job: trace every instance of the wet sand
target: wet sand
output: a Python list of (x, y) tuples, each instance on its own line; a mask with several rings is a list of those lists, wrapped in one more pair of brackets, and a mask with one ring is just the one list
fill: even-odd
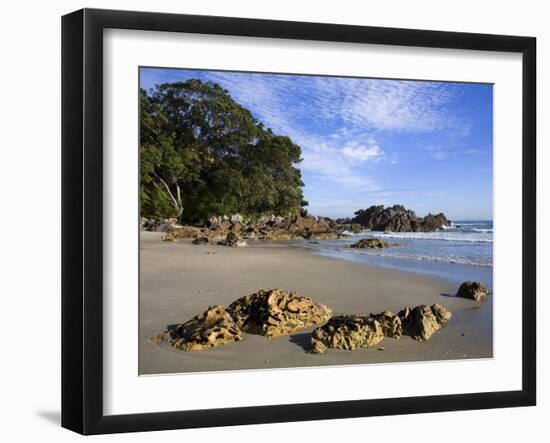
[[(214, 245), (202, 246), (192, 245), (190, 240), (181, 240), (175, 243), (161, 241), (162, 233), (141, 232), (140, 291), (139, 374), (151, 374), (273, 368), (280, 368), (410, 361), (421, 361), (492, 357), (492, 294), (487, 302), (478, 302), (452, 297), (458, 287), (452, 282), (415, 273), (398, 271), (317, 255), (287, 243), (271, 242), (251, 242), (247, 248), (232, 248)], [(335, 314), (376, 313), (385, 310), (396, 312), (405, 307), (438, 302), (452, 310), (453, 316), (448, 326), (437, 333), (428, 342), (419, 342), (405, 336), (398, 340), (386, 338), (380, 343), (384, 350), (375, 347), (351, 352), (331, 349), (321, 356), (308, 353), (310, 332), (315, 328), (304, 329), (288, 336), (271, 339), (243, 333), (243, 341), (199, 352), (185, 352), (155, 343), (150, 338), (165, 330), (167, 325), (186, 321), (211, 305), (221, 304), (226, 306), (236, 299), (264, 288), (276, 288), (296, 291), (329, 306)]]

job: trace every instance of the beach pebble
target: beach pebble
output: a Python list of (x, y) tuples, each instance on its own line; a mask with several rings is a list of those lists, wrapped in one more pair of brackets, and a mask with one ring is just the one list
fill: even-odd
[(380, 351), (385, 351), (385, 347), (381, 347), (383, 346), (379, 347), (376, 349)]

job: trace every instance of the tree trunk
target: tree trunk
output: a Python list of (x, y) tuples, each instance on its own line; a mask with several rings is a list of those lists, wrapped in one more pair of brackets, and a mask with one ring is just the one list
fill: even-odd
[(181, 195), (181, 190), (178, 184), (176, 182), (176, 198), (178, 206), (182, 211), (183, 207)]
[(181, 215), (183, 208), (181, 196), (181, 191), (179, 186), (176, 182), (176, 195), (175, 197), (171, 190), (169, 186), (158, 174), (154, 173), (155, 177), (163, 184), (171, 200), (174, 207), (178, 212), (177, 215)]

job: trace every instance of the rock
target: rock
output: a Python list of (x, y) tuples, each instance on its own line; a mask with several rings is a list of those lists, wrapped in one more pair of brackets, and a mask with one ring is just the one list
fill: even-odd
[(192, 242), (193, 244), (198, 245), (212, 244), (213, 243), (212, 239), (208, 236), (203, 234), (199, 235), (198, 234)]
[(242, 223), (243, 221), (243, 216), (237, 213), (237, 214), (232, 215), (229, 217), (229, 221), (232, 223)]
[(168, 236), (174, 239), (186, 239), (193, 238), (200, 234), (201, 229), (193, 226), (183, 226), (175, 225), (168, 228), (166, 236)]
[(322, 324), (330, 318), (332, 311), (322, 304), (315, 302), (310, 298), (297, 295), (294, 291), (290, 292), (280, 289), (267, 289), (241, 298), (230, 304), (227, 310), (241, 329), (245, 332), (262, 335), (270, 338), (289, 334), (306, 327)]
[(162, 238), (163, 241), (170, 242), (175, 242), (177, 241), (175, 236), (171, 233), (166, 233)]
[(227, 246), (232, 247), (243, 247), (247, 246), (247, 245), (246, 241), (241, 238), (236, 232), (232, 231), (230, 232), (229, 232), (224, 240), (218, 242), (219, 245)]
[(140, 227), (146, 231), (159, 232), (167, 232), (171, 228), (177, 226), (177, 218), (157, 219), (148, 219), (141, 217), (140, 220)]
[(428, 214), (422, 219), (417, 219), (417, 231), (426, 232), (430, 232), (440, 230), (447, 226), (450, 226), (450, 222), (442, 212), (436, 215)]
[(242, 340), (241, 331), (230, 315), (223, 306), (216, 305), (210, 307), (204, 312), (196, 316), (192, 319), (186, 322), (168, 330), (153, 339), (157, 341), (166, 340), (174, 347), (186, 351), (196, 351), (203, 350), (229, 343)]
[(209, 218), (206, 224), (208, 228), (214, 229), (220, 226), (221, 225), (221, 221), (220, 217), (214, 216), (210, 218)]
[(398, 339), (402, 336), (403, 330), (401, 320), (398, 315), (394, 315), (391, 311), (385, 311), (378, 314), (370, 314), (371, 318), (379, 322), (383, 333), (385, 337), (393, 338)]
[(416, 340), (423, 341), (430, 339), (433, 334), (443, 327), (446, 326), (452, 315), (448, 309), (438, 303), (431, 306), (421, 305), (412, 309), (408, 307), (398, 313), (398, 315), (401, 320), (403, 332)]
[(353, 248), (387, 248), (396, 246), (400, 246), (397, 244), (391, 244), (383, 240), (375, 238), (365, 238), (367, 239), (362, 239), (353, 244), (348, 247)]
[(429, 214), (422, 218), (417, 217), (415, 213), (401, 205), (396, 205), (386, 208), (382, 205), (368, 207), (368, 209), (355, 212), (355, 216), (352, 220), (353, 223), (358, 223), (367, 228), (377, 231), (404, 232), (428, 232), (440, 230), (450, 225), (450, 222), (442, 212), (436, 215)]
[(479, 301), (487, 299), (489, 292), (488, 288), (480, 282), (476, 281), (467, 281), (461, 284), (456, 294), (457, 297), (467, 298), (472, 300)]
[(442, 326), (446, 326), (448, 322), (452, 317), (452, 315), (451, 311), (442, 305), (438, 303), (431, 305), (431, 308), (432, 311), (436, 317), (438, 323)]
[(332, 222), (326, 219), (307, 216), (295, 215), (297, 216), (291, 216), (277, 222), (276, 225), (278, 232), (274, 235), (282, 240), (284, 235), (285, 239), (304, 239), (315, 240), (332, 239), (337, 238), (336, 228), (332, 227)]
[(257, 237), (256, 232), (252, 230), (253, 231), (245, 231), (245, 232), (241, 234), (243, 239), (248, 240), (255, 240)]
[(355, 212), (355, 217), (351, 219), (348, 223), (357, 223), (365, 227), (365, 228), (372, 229), (373, 225), (379, 223), (383, 213), (384, 209), (384, 205), (373, 205), (366, 209), (361, 209)]
[(230, 231), (237, 232), (235, 233), (240, 234), (243, 229), (244, 231), (245, 227), (246, 226), (239, 222), (235, 222), (229, 227)]
[(305, 236), (306, 239), (315, 240), (327, 240), (340, 238), (340, 235), (335, 232), (326, 232), (322, 233), (308, 233), (306, 237)]
[[(261, 229), (259, 239), (264, 240), (292, 240), (297, 238), (293, 234), (286, 231), (282, 229), (273, 230)], [(299, 237), (300, 239), (303, 237)]]
[[(285, 217), (270, 214), (261, 216), (256, 220), (250, 220), (245, 223), (243, 217), (239, 213), (229, 216), (217, 216), (209, 218), (204, 227), (200, 232), (213, 239), (218, 238), (224, 240), (231, 231), (241, 236), (241, 239), (258, 240), (300, 240), (304, 239), (317, 240), (334, 239), (338, 238), (337, 223), (333, 220), (326, 218), (318, 218), (306, 215), (289, 215)], [(189, 234), (190, 237), (197, 236), (196, 231), (194, 235)]]
[(383, 340), (384, 334), (380, 323), (369, 316), (351, 315), (346, 316), (337, 316), (333, 317), (324, 325), (314, 330), (311, 337), (311, 352), (317, 354), (323, 353), (329, 348), (334, 348), (353, 351), (353, 350), (375, 346)]
[(361, 233), (364, 229), (362, 225), (358, 223), (352, 223), (349, 219), (344, 222), (341, 220), (337, 220), (336, 223), (336, 228), (340, 231), (345, 231), (357, 234)]

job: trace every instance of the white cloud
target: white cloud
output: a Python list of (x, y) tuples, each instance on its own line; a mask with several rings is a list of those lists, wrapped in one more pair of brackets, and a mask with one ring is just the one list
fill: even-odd
[(367, 146), (361, 145), (352, 142), (348, 144), (342, 149), (342, 153), (347, 157), (364, 162), (373, 159), (379, 159), (384, 153), (378, 145)]
[(366, 174), (361, 170), (357, 168), (357, 160), (344, 154), (344, 149), (340, 148), (337, 144), (329, 143), (318, 137), (314, 136), (297, 133), (292, 133), (291, 138), (302, 147), (302, 151), (303, 161), (300, 165), (301, 169), (310, 173), (316, 177), (340, 185), (349, 190), (357, 190), (370, 191), (378, 188), (374, 179)]
[(381, 131), (427, 132), (452, 126), (464, 129), (462, 125), (457, 125), (457, 119), (450, 111), (446, 105), (457, 95), (456, 86), (444, 83), (413, 81), (405, 81), (370, 79), (338, 78), (320, 77), (315, 80), (315, 97), (323, 106), (323, 116), (328, 117), (340, 117), (346, 124), (357, 128)]
[(241, 73), (210, 72), (205, 77), (219, 83), (230, 91), (231, 95), (239, 102), (252, 109), (263, 122), (274, 129), (282, 131), (285, 125), (281, 119), (288, 121), (299, 119), (320, 123), (336, 123), (350, 131), (428, 132), (453, 126), (459, 132), (467, 128), (466, 124), (457, 125), (457, 119), (446, 106), (456, 95), (456, 86), (449, 83), (371, 79), (323, 77), (306, 77), (283, 75), (261, 75)]
[[(428, 132), (453, 126), (456, 119), (450, 114), (447, 106), (455, 94), (452, 85), (442, 83), (370, 79), (300, 76), (202, 71), (199, 75), (202, 79), (214, 81), (226, 89), (236, 101), (252, 111), (259, 120), (277, 133), (287, 135), (302, 148), (303, 161), (299, 167), (311, 175), (333, 183), (350, 191), (356, 189), (372, 192), (381, 190), (364, 165), (373, 162), (384, 161), (392, 165), (397, 164), (397, 154), (384, 146), (386, 137), (399, 132)], [(445, 160), (447, 152), (435, 151), (430, 154), (435, 160)], [(197, 72), (187, 71), (188, 77), (197, 77)]]
[(367, 82), (363, 90), (356, 93), (347, 98), (344, 115), (345, 119), (361, 126), (380, 130), (391, 131), (416, 132), (428, 132), (449, 126), (451, 122), (451, 117), (443, 105), (450, 99), (448, 92), (432, 83), (391, 81), (378, 80)]

